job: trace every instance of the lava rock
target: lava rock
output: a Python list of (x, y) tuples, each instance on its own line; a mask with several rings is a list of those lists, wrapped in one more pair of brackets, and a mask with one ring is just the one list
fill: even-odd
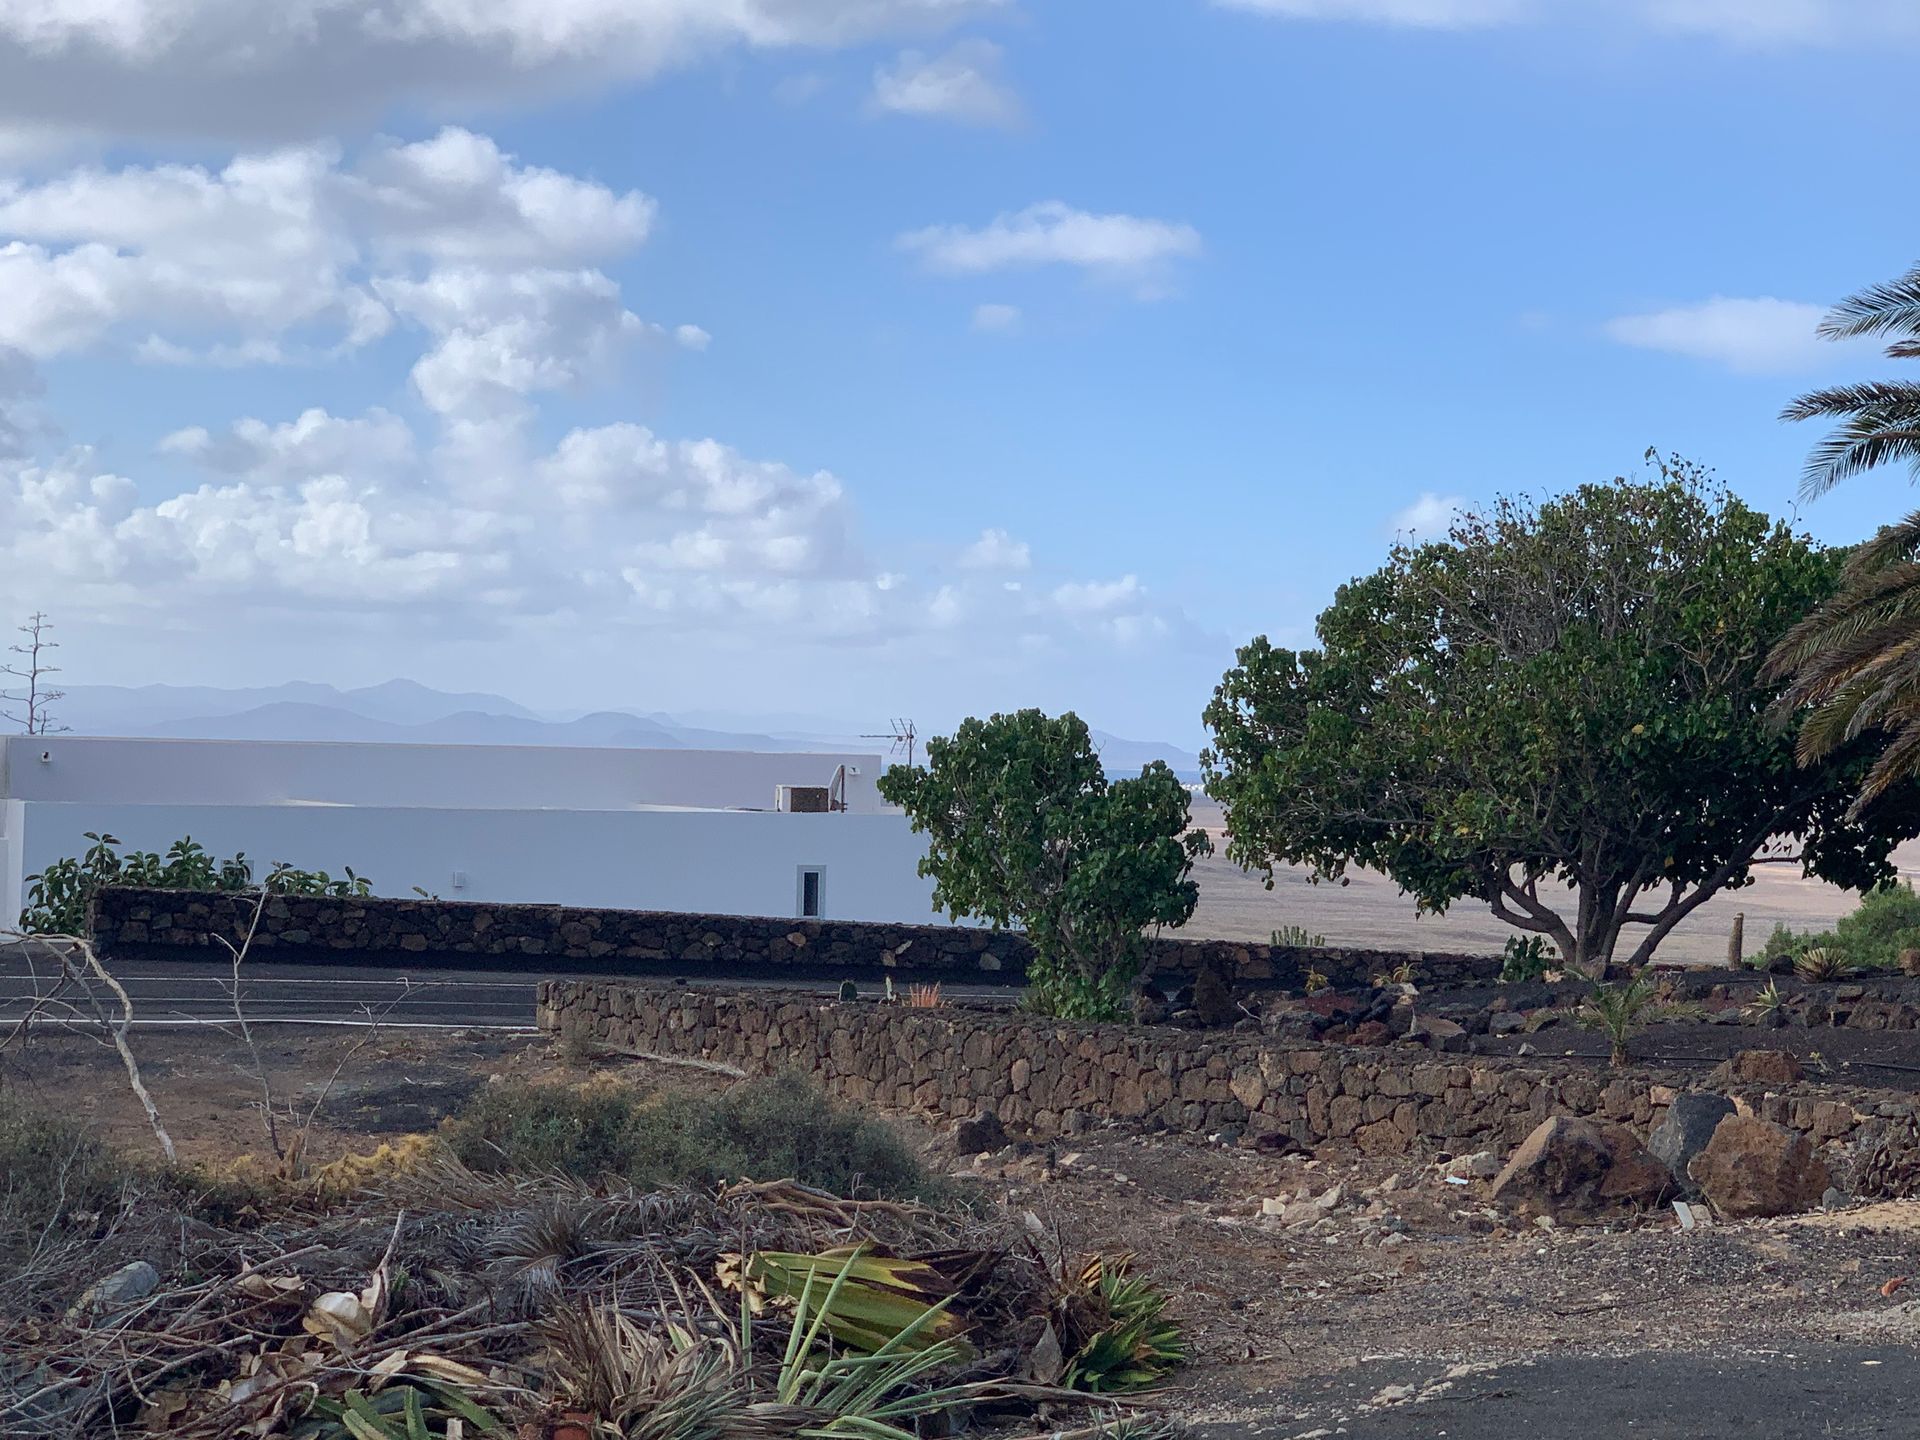
[(1678, 1183), (1690, 1193), (1694, 1193), (1687, 1168), (1694, 1158), (1706, 1149), (1721, 1121), (1736, 1112), (1734, 1104), (1723, 1095), (1704, 1092), (1691, 1092), (1675, 1096), (1660, 1124), (1653, 1129), (1648, 1141), (1648, 1151), (1664, 1164)]
[(1751, 1049), (1740, 1051), (1717, 1067), (1708, 1077), (1708, 1083), (1716, 1085), (1751, 1083), (1781, 1085), (1797, 1083), (1805, 1077), (1800, 1061), (1787, 1051)]
[(1006, 1132), (997, 1115), (990, 1111), (977, 1116), (956, 1121), (950, 1131), (949, 1140), (956, 1154), (962, 1156), (980, 1154), (1001, 1149), (1009, 1142)]
[(1491, 1198), (1525, 1214), (1565, 1223), (1597, 1223), (1630, 1216), (1662, 1205), (1675, 1189), (1668, 1169), (1648, 1154), (1629, 1130), (1613, 1122), (1558, 1116), (1541, 1123), (1518, 1148), (1493, 1183)]
[(1767, 1217), (1802, 1212), (1819, 1206), (1832, 1180), (1806, 1136), (1756, 1117), (1736, 1114), (1720, 1121), (1708, 1145), (1690, 1164), (1689, 1175), (1718, 1213), (1729, 1219)]

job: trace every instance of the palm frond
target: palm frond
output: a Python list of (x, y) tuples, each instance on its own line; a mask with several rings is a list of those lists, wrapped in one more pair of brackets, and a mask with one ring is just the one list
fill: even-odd
[(1897, 279), (1872, 285), (1838, 302), (1820, 324), (1818, 333), (1825, 338), (1836, 339), (1889, 334), (1920, 335), (1920, 266)]

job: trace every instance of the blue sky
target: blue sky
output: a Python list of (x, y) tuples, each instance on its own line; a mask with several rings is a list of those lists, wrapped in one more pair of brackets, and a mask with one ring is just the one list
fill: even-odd
[[(1916, 259), (1908, 82), (1920, 29), (1896, 4), (1615, 0), (1136, 0), (748, 0), (721, 13), (688, 0), (554, 0), (542, 6), (399, 3), (305, 0), (261, 13), (237, 0), (106, 0), (0, 17), (0, 332), (18, 439), (0, 461), (0, 603), (54, 613), (72, 680), (367, 683), (396, 674), (563, 706), (802, 711), (842, 725), (913, 712), (927, 725), (1006, 705), (1074, 706), (1106, 730), (1196, 743), (1198, 711), (1236, 644), (1261, 630), (1298, 644), (1338, 583), (1377, 564), (1398, 525), (1508, 490), (1550, 491), (1632, 470), (1649, 444), (1693, 456), (1768, 509), (1791, 508), (1810, 432), (1773, 419), (1798, 388), (1891, 364), (1810, 338), (1819, 307)], [(1909, 504), (1904, 475), (1864, 478), (1801, 511), (1816, 536), (1845, 542)]]

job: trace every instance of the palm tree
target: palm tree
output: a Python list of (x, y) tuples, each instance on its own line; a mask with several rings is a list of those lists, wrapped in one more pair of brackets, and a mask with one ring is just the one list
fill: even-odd
[[(1797, 398), (1782, 412), (1782, 419), (1797, 421), (1821, 417), (1838, 418), (1842, 421), (1811, 453), (1803, 476), (1802, 495), (1811, 499), (1851, 476), (1886, 463), (1905, 461), (1920, 480), (1920, 381), (1872, 381), (1817, 389)], [(1822, 321), (1818, 333), (1824, 338), (1892, 337), (1886, 353), (1895, 359), (1920, 359), (1920, 266), (1898, 279), (1872, 286), (1839, 302)]]
[[(1856, 548), (1847, 560), (1836, 595), (1783, 636), (1769, 658), (1768, 673), (1790, 681), (1773, 709), (1781, 723), (1806, 710), (1795, 744), (1802, 763), (1812, 763), (1871, 730), (1891, 737), (1867, 776), (1853, 808), (1856, 813), (1896, 783), (1920, 772), (1920, 512), (1915, 512)], [(1811, 451), (1800, 488), (1808, 499), (1861, 472), (1903, 460), (1920, 481), (1920, 381), (1868, 381), (1822, 388), (1800, 396), (1783, 411), (1782, 419), (1837, 418), (1841, 423)], [(1896, 359), (1920, 359), (1920, 266), (1895, 280), (1871, 286), (1837, 303), (1818, 327), (1824, 339), (1888, 337), (1887, 355)]]
[(1853, 809), (1856, 814), (1890, 787), (1920, 770), (1920, 514), (1919, 510), (1855, 548), (1846, 561), (1836, 595), (1782, 636), (1768, 660), (1769, 675), (1790, 680), (1773, 709), (1782, 722), (1807, 709), (1795, 743), (1802, 764), (1810, 764), (1872, 729), (1892, 737), (1867, 774)]

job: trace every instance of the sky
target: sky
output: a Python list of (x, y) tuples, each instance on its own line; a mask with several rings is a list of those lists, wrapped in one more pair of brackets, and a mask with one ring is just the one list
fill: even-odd
[(1635, 473), (1649, 445), (1706, 463), (1743, 496), (1839, 544), (1912, 507), (1904, 473), (1865, 477), (1802, 505), (1798, 473), (1816, 432), (1775, 419), (1798, 390), (1894, 367), (1872, 349), (1815, 338), (1823, 307), (1920, 259), (1913, 72), (1920, 12), (1906, 0), (287, 0), (0, 0), (0, 615), (51, 614), (70, 682), (419, 682), (504, 693), (538, 708), (800, 714), (839, 730), (913, 715), (924, 733), (997, 708), (1074, 709), (1108, 732), (1198, 745), (1200, 711), (1237, 645), (1259, 633), (1299, 646), (1340, 582), (1379, 566), (1396, 534), (1438, 535), (1453, 507)]

